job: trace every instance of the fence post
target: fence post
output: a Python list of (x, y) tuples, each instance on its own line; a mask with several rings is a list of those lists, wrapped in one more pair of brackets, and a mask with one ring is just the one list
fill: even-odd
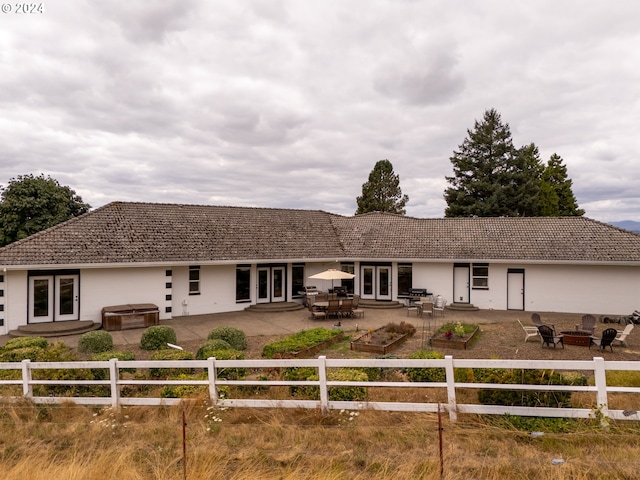
[(109, 360), (110, 382), (111, 400), (112, 408), (118, 411), (119, 407), (119, 397), (120, 395), (118, 382), (119, 378), (119, 369), (117, 364), (118, 360), (117, 358), (113, 358)]
[(455, 422), (457, 421), (457, 405), (456, 398), (455, 381), (453, 363), (453, 358), (450, 354), (445, 357), (445, 368), (447, 388), (448, 406), (450, 421)]
[(29, 398), (33, 398), (33, 388), (31, 384), (32, 376), (32, 372), (30, 366), (30, 359), (24, 359), (22, 362), (22, 370), (23, 392), (23, 396)]
[(217, 375), (215, 363), (216, 359), (215, 357), (210, 357), (207, 359), (209, 363), (208, 368), (209, 392), (210, 399), (213, 406), (217, 406), (218, 400), (218, 390), (216, 385)]
[(594, 375), (597, 392), (597, 407), (601, 416), (601, 426), (607, 426), (609, 417), (608, 404), (605, 363), (603, 357), (594, 357)]
[(329, 405), (328, 392), (327, 381), (326, 360), (326, 356), (320, 356), (318, 359), (318, 367), (319, 383), (320, 395), (321, 410), (324, 415), (329, 414)]

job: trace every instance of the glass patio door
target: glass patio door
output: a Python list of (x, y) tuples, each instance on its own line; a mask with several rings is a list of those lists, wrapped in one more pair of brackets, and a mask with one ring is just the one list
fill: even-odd
[(46, 275), (29, 277), (29, 323), (38, 323), (75, 320), (79, 320), (79, 275), (75, 274), (67, 275)]
[(391, 287), (391, 266), (371, 266), (363, 265), (361, 268), (361, 298), (365, 299), (380, 300), (392, 300)]

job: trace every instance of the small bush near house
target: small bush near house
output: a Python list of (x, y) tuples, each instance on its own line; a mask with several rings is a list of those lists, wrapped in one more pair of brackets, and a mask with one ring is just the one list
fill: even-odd
[[(367, 398), (367, 389), (364, 387), (356, 387), (347, 386), (343, 387), (328, 387), (329, 400), (336, 401), (365, 401)], [(367, 374), (359, 369), (342, 368), (334, 370), (327, 371), (327, 379), (331, 381), (351, 381), (364, 382), (369, 381)], [(292, 395), (299, 396), (308, 397), (312, 399), (319, 399), (319, 388), (314, 386), (304, 386), (292, 391)], [(299, 368), (297, 372), (290, 372), (295, 379), (300, 380), (317, 381), (319, 378), (314, 368), (313, 373), (304, 378), (305, 368)]]
[[(115, 351), (111, 350), (94, 354), (90, 358), (91, 361), (108, 361), (114, 358), (123, 361), (131, 361), (135, 360), (135, 353), (127, 351)], [(102, 380), (109, 378), (109, 369), (91, 369), (95, 379)], [(118, 370), (121, 372), (135, 373), (137, 369), (121, 369)]]
[[(210, 357), (214, 357), (218, 360), (242, 360), (245, 358), (243, 352), (232, 349), (225, 349), (219, 350), (198, 352), (196, 356), (197, 359), (202, 360), (206, 359)], [(217, 370), (217, 377), (235, 380), (246, 376), (246, 368), (223, 368)], [(205, 356), (202, 357), (198, 356), (201, 354)]]
[(78, 341), (78, 350), (80, 353), (91, 354), (107, 352), (113, 349), (113, 340), (111, 335), (109, 332), (102, 330), (94, 330), (81, 335)]
[(168, 348), (167, 343), (177, 343), (177, 337), (173, 328), (165, 325), (158, 325), (147, 328), (143, 333), (140, 342), (140, 348), (144, 350), (159, 350)]
[(28, 347), (47, 348), (48, 342), (45, 338), (41, 337), (19, 337), (15, 338), (9, 339), (5, 345), (1, 350), (6, 351)]
[(233, 350), (232, 346), (226, 341), (218, 338), (216, 339), (207, 340), (198, 350), (196, 354), (196, 359), (206, 359), (215, 355), (211, 354), (218, 350)]
[[(411, 367), (406, 369), (407, 377), (413, 382), (444, 382), (446, 378), (445, 368), (417, 368)], [(420, 350), (409, 355), (409, 359), (443, 359), (444, 355), (439, 352), (431, 350)]]
[(38, 361), (43, 354), (44, 348), (36, 346), (24, 346), (26, 347), (16, 348), (0, 352), (0, 362), (20, 362), (23, 360), (28, 359), (32, 361)]
[[(151, 356), (151, 360), (194, 360), (194, 354), (185, 350), (172, 350), (167, 349), (155, 351)], [(150, 374), (152, 378), (168, 378), (169, 376), (184, 375), (190, 375), (194, 374), (195, 370), (194, 368), (150, 368)]]
[(217, 339), (221, 339), (227, 342), (234, 350), (245, 350), (247, 347), (247, 339), (245, 334), (242, 330), (232, 327), (223, 326), (215, 328), (209, 332), (207, 339), (210, 340)]

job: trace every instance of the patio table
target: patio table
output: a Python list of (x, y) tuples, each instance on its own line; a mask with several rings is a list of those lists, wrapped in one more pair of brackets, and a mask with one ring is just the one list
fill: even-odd
[(564, 331), (560, 332), (563, 336), (564, 344), (566, 345), (585, 346), (589, 346), (590, 342), (591, 335), (589, 332), (579, 331)]

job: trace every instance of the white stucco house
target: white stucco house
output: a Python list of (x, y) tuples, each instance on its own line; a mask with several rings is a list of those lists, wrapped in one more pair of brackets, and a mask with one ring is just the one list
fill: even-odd
[(321, 211), (236, 207), (115, 202), (0, 249), (0, 335), (27, 324), (76, 320), (100, 321), (103, 306), (152, 302), (160, 308), (160, 319), (198, 314), (237, 311), (258, 303), (300, 301), (301, 286), (318, 283), (307, 277), (331, 267), (353, 272), (356, 278), (343, 284), (363, 298), (382, 301), (401, 299), (409, 288), (423, 288), (452, 302), (471, 303), (482, 309), (628, 314), (640, 307), (640, 235), (583, 217), (507, 218), (456, 218), (426, 219), (378, 213), (347, 217)]

